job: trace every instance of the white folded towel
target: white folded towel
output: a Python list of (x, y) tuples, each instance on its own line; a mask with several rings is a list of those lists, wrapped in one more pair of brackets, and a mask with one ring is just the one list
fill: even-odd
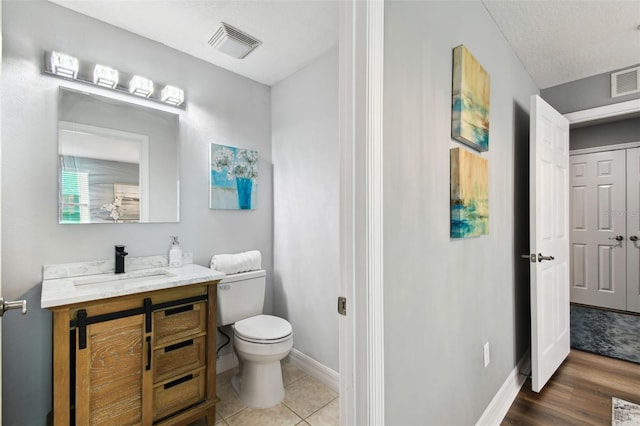
[(217, 270), (226, 274), (232, 274), (261, 269), (261, 253), (257, 250), (254, 250), (236, 254), (220, 254), (212, 256), (210, 265), (211, 269)]

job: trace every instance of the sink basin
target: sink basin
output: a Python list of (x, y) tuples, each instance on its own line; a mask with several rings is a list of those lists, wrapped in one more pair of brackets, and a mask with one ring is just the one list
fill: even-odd
[(82, 286), (96, 284), (106, 285), (113, 284), (136, 284), (174, 276), (174, 274), (168, 270), (164, 269), (154, 269), (152, 270), (143, 270), (120, 274), (106, 274), (96, 275), (74, 279), (72, 283), (76, 286)]

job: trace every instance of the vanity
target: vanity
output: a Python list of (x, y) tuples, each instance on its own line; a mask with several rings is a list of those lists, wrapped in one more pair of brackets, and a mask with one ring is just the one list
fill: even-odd
[(53, 312), (53, 425), (117, 424), (168, 425), (188, 424), (205, 416), (209, 425), (215, 424), (216, 384), (216, 285), (225, 275), (221, 273), (189, 262), (178, 268), (168, 268), (166, 255), (127, 259), (127, 274), (113, 274), (113, 261), (44, 266), (41, 305)]
[[(169, 268), (167, 256), (128, 258), (123, 246), (116, 247), (116, 260), (44, 266), (41, 305), (53, 313), (53, 425), (186, 425), (204, 417), (209, 425), (215, 424), (216, 386), (216, 285), (225, 274), (192, 263), (191, 255), (182, 255), (182, 267)], [(58, 100), (58, 223), (65, 224), (177, 223), (179, 208), (179, 114), (60, 86)]]

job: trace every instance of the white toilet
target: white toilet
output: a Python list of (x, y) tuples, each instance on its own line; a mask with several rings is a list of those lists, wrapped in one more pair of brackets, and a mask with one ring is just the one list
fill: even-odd
[(266, 271), (260, 270), (225, 276), (217, 285), (217, 308), (218, 326), (231, 324), (234, 332), (233, 345), (239, 361), (240, 374), (232, 378), (232, 385), (245, 405), (252, 408), (266, 408), (274, 406), (281, 402), (285, 395), (280, 361), (290, 352), (293, 344), (293, 334), (291, 324), (283, 318), (262, 314), (266, 282)]

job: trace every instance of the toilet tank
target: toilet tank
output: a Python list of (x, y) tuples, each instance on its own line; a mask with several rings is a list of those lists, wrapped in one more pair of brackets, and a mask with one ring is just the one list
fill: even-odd
[(265, 295), (266, 279), (266, 270), (259, 270), (229, 275), (228, 275), (217, 284), (217, 316), (218, 326), (228, 325), (236, 322), (262, 313)]

